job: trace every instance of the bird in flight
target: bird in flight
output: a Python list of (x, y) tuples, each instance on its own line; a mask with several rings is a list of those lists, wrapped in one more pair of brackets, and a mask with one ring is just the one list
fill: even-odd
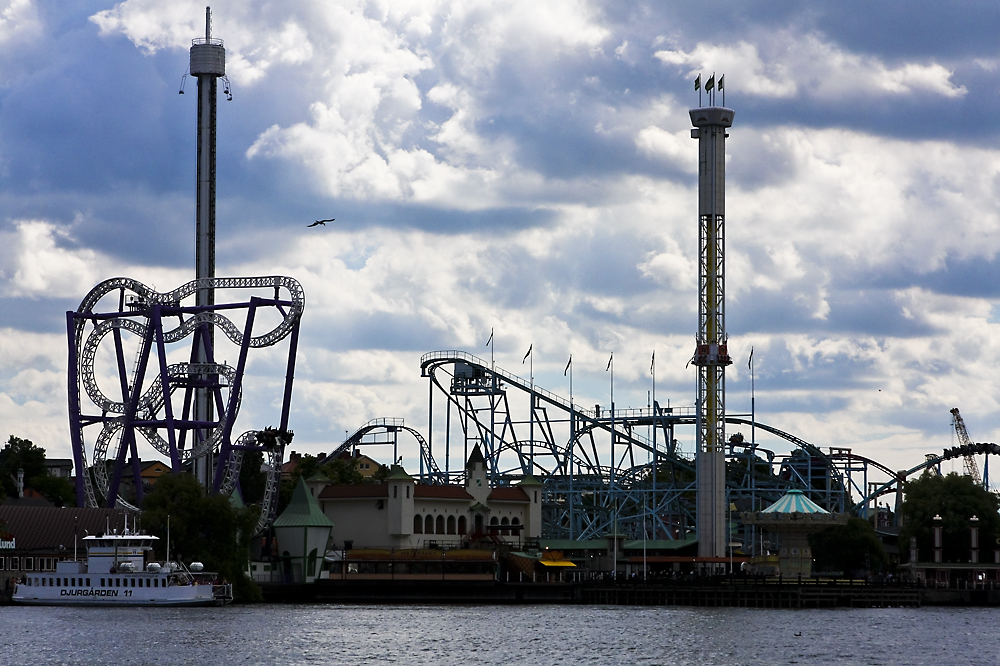
[(315, 227), (320, 225), (325, 226), (327, 222), (331, 222), (335, 221), (335, 217), (330, 219), (318, 220), (311, 224), (306, 226), (308, 228)]

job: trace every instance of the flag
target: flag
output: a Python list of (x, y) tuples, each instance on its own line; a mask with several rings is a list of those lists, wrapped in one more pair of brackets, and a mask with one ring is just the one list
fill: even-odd
[(486, 344), (486, 346), (490, 346), (491, 342), (493, 338), (493, 328), (491, 328), (491, 332), (488, 340)]
[(655, 361), (655, 349), (652, 353), (650, 371), (652, 375), (654, 373)]
[(748, 369), (752, 371), (752, 363), (753, 351), (753, 347), (751, 347), (751, 350), (748, 361)]
[(724, 88), (724, 75), (723, 75), (719, 78), (718, 85), (718, 90), (723, 90)]
[(705, 85), (705, 90), (708, 91), (713, 89), (715, 81), (714, 82), (715, 77), (714, 73), (708, 80)]
[(610, 370), (613, 360), (613, 352), (609, 358), (609, 361), (607, 367), (606, 366), (606, 371)]
[(699, 74), (696, 78), (694, 83), (694, 87), (696, 91), (701, 89), (701, 75)]
[(533, 345), (533, 342), (529, 347), (529, 348), (524, 357), (522, 361), (522, 364), (526, 361), (531, 354)]
[(568, 362), (564, 371), (564, 376), (566, 376), (571, 366), (572, 360), (572, 355), (570, 354)]

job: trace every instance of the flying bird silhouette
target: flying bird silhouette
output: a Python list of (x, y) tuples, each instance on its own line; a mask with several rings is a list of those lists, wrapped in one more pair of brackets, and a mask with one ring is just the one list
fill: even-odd
[(320, 225), (325, 226), (326, 222), (330, 222), (335, 221), (335, 217), (330, 219), (318, 220), (311, 224), (306, 226), (308, 228), (315, 227)]

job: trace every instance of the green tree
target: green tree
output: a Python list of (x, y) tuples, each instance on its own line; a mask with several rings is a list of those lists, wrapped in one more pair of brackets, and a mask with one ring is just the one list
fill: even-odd
[[(315, 455), (303, 454), (289, 478), (282, 481), (279, 490), (278, 511), (279, 515), (287, 506), (291, 499), (292, 493), (300, 478), (310, 479), (318, 475), (336, 485), (351, 485), (369, 482), (361, 473), (354, 458), (344, 459), (337, 458), (323, 465)], [(381, 466), (376, 475), (380, 474), (383, 480), (388, 474), (388, 468), (382, 471), (385, 466)]]
[(267, 480), (266, 473), (260, 470), (264, 460), (263, 452), (251, 451), (244, 454), (239, 476), (239, 482), (242, 499), (247, 504), (259, 504), (264, 498)]
[(940, 516), (943, 530), (943, 558), (945, 562), (968, 562), (970, 558), (970, 520), (974, 514), (978, 519), (980, 549), (991, 555), (1000, 534), (1000, 503), (995, 495), (987, 491), (969, 476), (952, 473), (942, 476), (927, 470), (917, 479), (904, 485), (905, 499), (902, 506), (903, 524), (900, 532), (899, 545), (902, 559), (909, 560), (910, 537), (916, 537), (919, 556), (922, 561), (930, 561), (933, 556), (933, 540), (934, 516)]
[(50, 476), (46, 466), (45, 449), (34, 445), (32, 441), (10, 435), (5, 448), (0, 451), (0, 495), (16, 496), (17, 492), (16, 478), (19, 469), (24, 471), (25, 487), (34, 489), (58, 507), (74, 503), (75, 491), (71, 483), (67, 479)]
[(259, 601), (261, 597), (259, 588), (246, 574), (251, 552), (250, 547), (258, 514), (254, 508), (235, 508), (227, 496), (206, 495), (202, 487), (191, 474), (166, 474), (158, 479), (154, 487), (144, 499), (142, 517), (144, 528), (160, 538), (158, 555), (165, 557), (168, 515), (169, 519), (171, 559), (188, 562), (196, 560), (204, 562), (207, 570), (218, 572), (220, 576), (233, 583), (235, 598), (241, 601)]
[(809, 536), (809, 543), (815, 558), (814, 571), (839, 571), (851, 575), (882, 572), (888, 563), (887, 555), (871, 524), (866, 520), (852, 516), (847, 524), (832, 526)]

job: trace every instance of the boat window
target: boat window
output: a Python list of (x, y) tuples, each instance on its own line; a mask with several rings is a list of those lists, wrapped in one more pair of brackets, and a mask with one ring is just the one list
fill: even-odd
[(76, 578), (74, 577), (72, 578), (71, 579), (71, 586), (75, 587), (76, 585)]
[(131, 582), (131, 587), (135, 587), (136, 581), (136, 580), (134, 577)]
[(60, 586), (62, 585), (61, 580), (61, 578), (56, 578), (56, 586)]
[(86, 579), (86, 587), (90, 587), (90, 581), (89, 577), (87, 578)]
[(146, 581), (146, 586), (147, 588), (151, 586), (151, 580), (147, 578)]
[(5, 558), (1, 557), (0, 558), (0, 571), (4, 570), (5, 566)]
[(154, 579), (153, 587), (159, 587), (159, 579)]
[(120, 578), (116, 578), (115, 581), (115, 587), (121, 587), (121, 580)]
[(24, 566), (25, 570), (29, 571), (33, 569), (34, 568), (33, 563), (33, 558), (29, 557), (25, 557), (27, 558), (24, 558)]
[(101, 577), (103, 578), (100, 578), (100, 587), (105, 587), (105, 578)]

